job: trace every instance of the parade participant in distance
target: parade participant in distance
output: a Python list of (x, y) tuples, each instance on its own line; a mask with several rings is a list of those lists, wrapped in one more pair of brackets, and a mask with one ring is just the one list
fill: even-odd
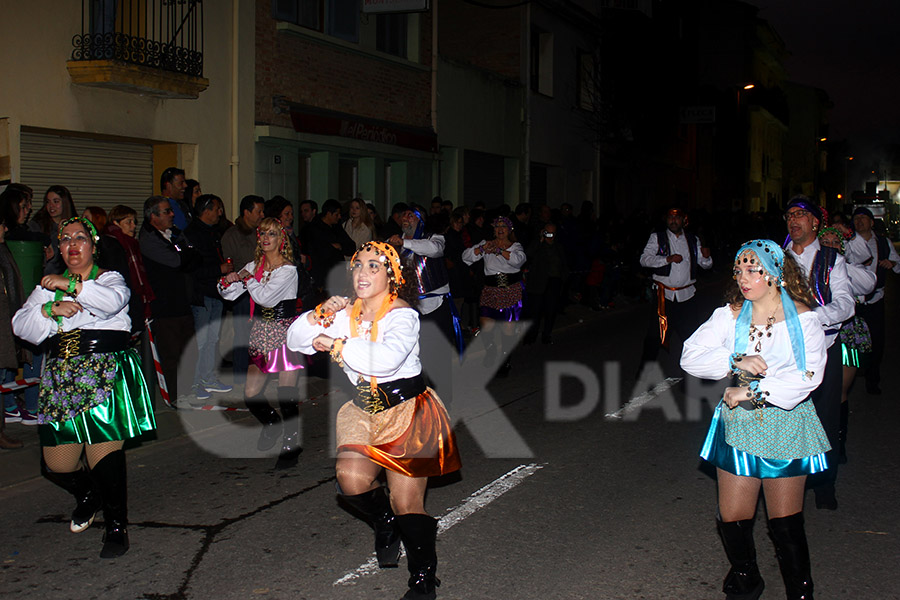
[[(842, 388), (840, 414), (840, 424), (838, 434), (838, 461), (842, 464), (846, 462), (846, 444), (849, 416), (848, 393), (860, 364), (860, 353), (869, 353), (872, 348), (871, 335), (865, 321), (859, 314), (855, 315), (843, 324), (838, 335), (838, 340), (841, 344), (842, 356)], [(839, 229), (830, 226), (822, 228), (818, 235), (820, 246), (833, 248), (847, 259), (847, 270), (853, 292), (858, 298), (873, 291), (876, 283), (875, 274), (867, 270), (864, 266), (850, 263), (850, 258), (845, 252), (844, 236)]]
[[(106, 530), (100, 558), (113, 558), (124, 554), (129, 548), (127, 525), (126, 463), (123, 448), (124, 440), (136, 437), (155, 428), (152, 404), (142, 373), (138, 352), (129, 346), (131, 324), (128, 314), (129, 290), (119, 272), (100, 270), (94, 262), (99, 237), (90, 222), (80, 217), (62, 222), (59, 234), (59, 246), (66, 268), (63, 275), (46, 275), (13, 319), (13, 328), (16, 335), (34, 344), (48, 342), (47, 360), (41, 382), (39, 422), (39, 435), (42, 447), (42, 471), (45, 477), (74, 495), (77, 503), (69, 528), (76, 533), (89, 528), (98, 509), (103, 508)], [(82, 454), (87, 468), (82, 468)]]
[(813, 585), (802, 511), (806, 476), (826, 468), (825, 455), (830, 446), (809, 395), (822, 380), (826, 359), (824, 335), (816, 314), (808, 308), (815, 303), (798, 265), (775, 244), (767, 240), (753, 240), (743, 245), (736, 254), (734, 269), (735, 286), (729, 295), (727, 306), (722, 307), (685, 342), (680, 366), (688, 373), (701, 378), (720, 379), (732, 373), (737, 378), (732, 387), (728, 387), (715, 410), (701, 456), (717, 468), (718, 494), (718, 527), (731, 567), (722, 587), (729, 600), (757, 600), (764, 586), (756, 561), (753, 524), (761, 486), (764, 493), (769, 526), (789, 600), (812, 598)]
[(866, 388), (868, 394), (877, 395), (881, 394), (880, 384), (881, 375), (880, 366), (883, 356), (885, 336), (885, 318), (884, 289), (889, 272), (900, 273), (900, 257), (889, 239), (876, 233), (873, 227), (875, 223), (873, 214), (868, 208), (860, 207), (853, 212), (853, 221), (856, 232), (854, 247), (858, 249), (855, 253), (861, 263), (876, 276), (876, 288), (865, 295), (857, 296), (857, 311), (866, 321), (872, 336), (872, 352), (865, 366)]
[[(840, 399), (842, 383), (842, 361), (840, 344), (834, 344), (842, 324), (854, 315), (854, 300), (845, 261), (836, 250), (819, 245), (817, 232), (825, 225), (821, 209), (804, 196), (795, 196), (788, 205), (784, 216), (789, 234), (789, 241), (786, 250), (796, 261), (807, 278), (811, 294), (816, 300), (817, 306), (812, 307), (825, 333), (828, 358), (822, 382), (812, 395), (813, 402), (833, 449), (837, 450), (840, 424)], [(838, 461), (836, 456), (829, 455), (827, 471), (812, 477), (810, 482), (815, 492), (817, 508), (833, 510), (837, 508), (835, 489)]]
[(657, 358), (660, 346), (668, 348), (669, 328), (674, 329), (681, 341), (685, 340), (696, 328), (701, 318), (695, 297), (695, 284), (698, 274), (698, 267), (709, 270), (713, 263), (710, 252), (692, 232), (685, 230), (688, 220), (686, 213), (679, 208), (673, 207), (668, 210), (665, 217), (666, 226), (650, 235), (640, 258), (641, 267), (653, 269), (653, 279), (657, 294), (657, 301), (645, 336), (640, 366)]
[[(249, 356), (250, 360), (244, 394), (246, 403), (251, 413), (264, 425), (257, 444), (260, 451), (270, 450), (283, 430), (283, 446), (275, 468), (287, 468), (295, 465), (301, 451), (299, 425), (299, 404), (296, 385), (300, 369), (304, 368), (304, 358), (285, 348), (285, 338), (288, 328), (296, 317), (297, 271), (287, 234), (277, 219), (264, 218), (257, 229), (258, 241), (255, 260), (245, 265), (240, 272), (226, 274), (220, 281), (218, 287), (220, 294), (227, 300), (235, 300), (245, 292), (249, 292), (252, 323), (249, 340)], [(263, 394), (268, 375), (277, 373), (278, 379), (277, 396), (281, 414), (271, 407)]]
[(497, 322), (501, 323), (501, 348), (503, 362), (498, 374), (502, 376), (508, 375), (510, 368), (510, 355), (513, 349), (515, 324), (521, 317), (523, 303), (522, 298), (523, 286), (521, 268), (527, 260), (525, 251), (515, 238), (511, 221), (505, 217), (499, 217), (493, 221), (494, 239), (489, 241), (484, 240), (463, 252), (462, 257), (466, 264), (471, 265), (480, 260), (484, 261), (484, 285), (480, 298), (480, 334), (483, 338), (486, 352), (485, 365), (493, 364), (497, 352), (496, 348), (494, 327)]
[[(389, 568), (398, 565), (400, 539), (406, 548), (410, 578), (405, 600), (435, 599), (437, 555), (435, 546), (438, 521), (425, 513), (424, 498), (428, 477), (450, 473), (461, 468), (458, 451), (445, 408), (436, 394), (424, 384), (419, 359), (419, 314), (413, 307), (418, 294), (412, 279), (406, 279), (398, 254), (392, 245), (371, 241), (358, 250), (351, 260), (353, 300), (336, 295), (296, 320), (288, 332), (288, 347), (309, 354), (319, 351), (329, 352), (356, 388), (356, 396), (342, 407), (337, 417), (337, 478), (342, 498), (373, 522), (378, 565)], [(386, 497), (378, 478), (385, 469), (390, 498)]]

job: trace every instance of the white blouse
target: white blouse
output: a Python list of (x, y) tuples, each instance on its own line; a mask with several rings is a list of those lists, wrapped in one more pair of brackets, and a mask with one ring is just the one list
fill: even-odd
[(501, 254), (493, 254), (483, 253), (479, 255), (475, 254), (474, 250), (485, 245), (487, 241), (483, 240), (478, 244), (465, 250), (462, 255), (462, 259), (467, 265), (471, 265), (478, 261), (483, 259), (485, 276), (495, 275), (501, 273), (517, 273), (525, 263), (527, 259), (526, 253), (520, 243), (514, 242), (507, 250), (510, 254), (509, 260), (505, 259)]
[(407, 307), (392, 309), (378, 322), (378, 339), (370, 342), (364, 336), (350, 338), (350, 306), (336, 314), (331, 326), (326, 328), (319, 324), (310, 325), (308, 321), (309, 310), (291, 324), (286, 337), (286, 344), (290, 350), (310, 355), (316, 352), (312, 345), (314, 338), (322, 333), (333, 338), (347, 337), (342, 350), (343, 369), (352, 383), (356, 384), (360, 376), (366, 379), (373, 376), (385, 383), (399, 379), (414, 377), (422, 372), (419, 357), (419, 314), (415, 309)]
[[(822, 381), (827, 357), (824, 334), (816, 312), (808, 311), (798, 315), (804, 338), (806, 357), (806, 369), (813, 372), (812, 378), (805, 378), (797, 368), (786, 323), (782, 321), (774, 324), (771, 331), (772, 337), (762, 336), (760, 353), (767, 365), (766, 375), (759, 383), (759, 390), (770, 392), (765, 401), (787, 410), (792, 409), (807, 397)], [(730, 307), (726, 305), (715, 310), (712, 316), (685, 341), (680, 366), (688, 373), (699, 378), (718, 380), (730, 375), (730, 357), (734, 351), (735, 317)], [(757, 354), (754, 350), (755, 342), (748, 342), (747, 355)], [(756, 330), (765, 331), (765, 325), (756, 325)]]
[[(297, 270), (295, 266), (287, 263), (270, 271), (265, 271), (260, 282), (254, 276), (246, 281), (246, 287), (238, 281), (223, 288), (220, 280), (218, 287), (219, 294), (226, 300), (234, 300), (241, 296), (245, 291), (249, 292), (252, 299), (257, 305), (268, 308), (273, 307), (282, 301), (297, 298), (298, 280)], [(241, 269), (255, 275), (257, 267), (254, 262), (250, 262)]]
[[(83, 282), (81, 292), (74, 298), (65, 295), (63, 300), (74, 300), (82, 306), (83, 310), (70, 317), (63, 317), (62, 322), (62, 331), (70, 331), (76, 329), (88, 329), (126, 331), (131, 331), (131, 322), (128, 313), (128, 305), (131, 293), (121, 274), (115, 271), (108, 271), (99, 275), (96, 279)], [(55, 292), (37, 286), (11, 320), (15, 335), (33, 344), (39, 344), (57, 333), (59, 327), (55, 318), (47, 318), (42, 311), (44, 304), (55, 299)]]

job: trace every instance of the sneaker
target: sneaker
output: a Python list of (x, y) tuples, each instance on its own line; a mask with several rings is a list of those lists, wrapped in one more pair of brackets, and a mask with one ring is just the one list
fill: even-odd
[(202, 386), (206, 392), (217, 393), (227, 393), (233, 391), (233, 386), (228, 385), (223, 383), (219, 381), (215, 381), (211, 383), (203, 383)]
[[(211, 396), (210, 392), (202, 385), (194, 388), (193, 392), (196, 399), (201, 401), (210, 400)], [(193, 402), (190, 403), (193, 404)]]
[(38, 419), (36, 415), (30, 412), (25, 409), (20, 409), (19, 411), (21, 418), (21, 425), (34, 426), (38, 424)]
[(18, 423), (22, 422), (22, 417), (20, 409), (16, 407), (12, 409), (4, 409), (4, 420), (6, 424), (14, 423)]

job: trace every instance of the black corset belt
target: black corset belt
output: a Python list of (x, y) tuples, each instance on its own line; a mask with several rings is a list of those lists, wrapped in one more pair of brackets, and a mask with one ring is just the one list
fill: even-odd
[(272, 307), (257, 307), (257, 313), (263, 320), (277, 320), (289, 318), (296, 316), (296, 299), (289, 299), (281, 301)]
[(127, 349), (130, 339), (130, 331), (75, 329), (53, 335), (48, 341), (48, 353), (50, 358), (70, 358), (78, 355), (114, 352)]
[(522, 275), (520, 271), (515, 273), (500, 273), (493, 275), (485, 276), (484, 281), (485, 285), (493, 287), (508, 287), (522, 280)]
[(377, 395), (373, 396), (369, 381), (363, 380), (356, 386), (356, 394), (353, 398), (353, 403), (364, 411), (374, 414), (398, 405), (407, 400), (412, 399), (425, 391), (426, 387), (424, 379), (421, 374), (413, 377), (395, 380), (377, 386)]

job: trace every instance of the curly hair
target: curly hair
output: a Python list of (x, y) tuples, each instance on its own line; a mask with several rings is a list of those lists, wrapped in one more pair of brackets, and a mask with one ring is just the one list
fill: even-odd
[[(262, 220), (257, 228), (257, 233), (259, 236), (259, 232), (275, 230), (280, 232), (282, 237), (280, 250), (280, 254), (286, 259), (289, 264), (294, 264), (293, 253), (292, 246), (281, 223), (277, 218), (271, 217), (267, 217)], [(262, 247), (258, 239), (254, 257), (254, 261), (257, 266), (260, 264), (260, 260), (264, 254)]]
[[(404, 275), (404, 283), (397, 288), (392, 279), (390, 282), (390, 292), (396, 291), (397, 297), (403, 300), (413, 308), (417, 308), (419, 303), (419, 294), (418, 282), (415, 272), (415, 266), (410, 259), (405, 259), (401, 254), (401, 264)], [(356, 295), (352, 283), (352, 272), (348, 267), (347, 274), (348, 276), (344, 295), (350, 298), (351, 303), (356, 300)]]
[[(810, 309), (815, 308), (818, 304), (810, 289), (807, 279), (802, 269), (790, 254), (786, 252), (784, 255), (783, 274), (784, 285), (790, 297), (797, 303), (801, 304)], [(738, 285), (730, 286), (725, 295), (725, 301), (735, 310), (740, 309), (745, 301)]]

